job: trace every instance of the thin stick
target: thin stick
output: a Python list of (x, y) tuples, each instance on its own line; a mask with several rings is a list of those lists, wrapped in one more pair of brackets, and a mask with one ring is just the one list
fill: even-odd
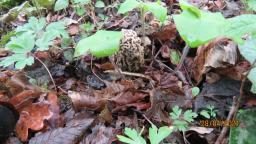
[[(256, 62), (256, 60), (255, 60), (252, 65), (250, 69), (247, 71), (245, 76), (242, 81), (240, 88), (240, 95), (233, 98), (233, 103), (228, 115), (227, 120), (228, 121), (235, 117), (236, 114), (239, 108), (240, 104), (241, 101), (244, 95), (243, 91), (247, 77), (252, 69), (253, 69)], [(221, 132), (215, 143), (216, 144), (221, 144), (229, 128), (227, 127), (223, 127)]]
[(121, 74), (130, 76), (139, 77), (145, 78), (151, 80), (151, 78), (145, 75), (138, 73), (124, 72), (123, 71), (117, 72), (113, 70), (107, 70), (103, 72), (115, 74), (120, 74), (121, 72)]
[(190, 48), (186, 43), (186, 45), (183, 49), (182, 55), (179, 63), (175, 70), (176, 71), (180, 70), (184, 62), (184, 61), (188, 54)]
[(93, 59), (92, 61), (93, 57), (91, 57), (91, 70), (94, 75), (101, 81), (104, 83), (106, 82), (102, 79), (94, 72), (93, 67)]
[(48, 68), (44, 63), (44, 62), (37, 57), (33, 54), (31, 52), (31, 55), (43, 65), (48, 73), (53, 84), (56, 91), (57, 91), (57, 88), (54, 80)]

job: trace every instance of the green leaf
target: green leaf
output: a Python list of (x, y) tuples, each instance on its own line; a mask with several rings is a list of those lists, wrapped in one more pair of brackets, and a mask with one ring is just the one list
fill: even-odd
[[(240, 124), (238, 127), (232, 126), (230, 130), (229, 143), (230, 144), (254, 144), (256, 140), (255, 134), (256, 132), (256, 109), (254, 108), (250, 108), (252, 109), (244, 109), (244, 111), (238, 113), (236, 118), (234, 119), (237, 120), (241, 123)], [(234, 122), (233, 124), (235, 124)]]
[(178, 119), (179, 119), (180, 115), (181, 115), (182, 111), (178, 106), (176, 106), (172, 108), (173, 112), (170, 113), (170, 115), (173, 120)]
[(79, 6), (75, 6), (74, 9), (77, 15), (79, 16), (83, 16), (86, 12), (86, 11), (83, 7)]
[(238, 45), (239, 50), (242, 56), (248, 61), (252, 64), (253, 64), (253, 63), (256, 59), (256, 39), (250, 38), (247, 40), (242, 44)]
[(73, 0), (73, 3), (76, 4), (80, 3), (81, 4), (87, 4), (91, 3), (91, 0)]
[(100, 8), (106, 7), (105, 6), (105, 5), (103, 1), (98, 1), (95, 3), (95, 7)]
[[(226, 25), (226, 22), (224, 17), (223, 17), (221, 13), (213, 13), (201, 11), (197, 11), (195, 16), (195, 12), (190, 10), (196, 8), (193, 6), (186, 6), (181, 14), (173, 16), (174, 20), (175, 23), (180, 35), (190, 47), (194, 48), (206, 43), (211, 40), (223, 34), (223, 27), (227, 26)], [(200, 17), (197, 16), (200, 15)]]
[(143, 8), (146, 10), (144, 11), (149, 11), (153, 13), (153, 14), (160, 22), (164, 22), (166, 20), (167, 14), (167, 8), (166, 8), (155, 2), (145, 2)]
[(30, 17), (28, 21), (28, 23), (27, 23), (22, 26), (18, 26), (15, 31), (18, 33), (27, 32), (36, 33), (42, 30), (46, 25), (46, 19), (43, 17), (42, 17), (38, 19), (35, 17)]
[(80, 28), (81, 28), (86, 31), (88, 32), (94, 30), (95, 26), (93, 23), (88, 22), (86, 23), (85, 23), (81, 25), (80, 24)]
[(50, 32), (46, 32), (44, 33), (43, 33), (42, 37), (36, 40), (36, 43), (35, 43), (38, 48), (36, 49), (39, 51), (43, 51), (48, 50), (50, 45), (52, 45), (53, 41), (56, 37), (54, 36), (57, 34), (53, 34)]
[(5, 58), (4, 60), (0, 62), (0, 66), (6, 67), (10, 65), (15, 63), (16, 61), (15, 68), (18, 69), (22, 69), (27, 65), (32, 65), (34, 62), (34, 57), (28, 56), (25, 54), (14, 54), (10, 56)]
[(48, 32), (52, 33), (53, 37), (58, 37), (62, 36), (64, 38), (69, 38), (69, 36), (66, 30), (65, 29), (65, 25), (64, 21), (57, 21), (59, 22), (54, 22), (49, 24), (46, 28), (46, 32)]
[(191, 110), (186, 110), (188, 111), (185, 111), (184, 115), (184, 119), (189, 122), (193, 122), (195, 120), (193, 119), (197, 117), (197, 114)]
[(171, 49), (170, 53), (170, 57), (171, 61), (173, 64), (178, 65), (180, 61), (180, 54), (175, 50)]
[(200, 113), (200, 115), (204, 116), (204, 117), (209, 119), (210, 118), (210, 114), (209, 116), (208, 111), (204, 110), (203, 109)]
[(151, 144), (158, 144), (165, 138), (170, 135), (173, 130), (166, 126), (164, 126), (158, 129), (155, 125), (151, 125), (151, 128), (149, 128), (149, 137)]
[(40, 6), (38, 7), (52, 8), (55, 2), (55, 0), (35, 0), (35, 1), (37, 5), (36, 7), (37, 7)]
[(146, 142), (144, 138), (140, 136), (140, 135), (136, 130), (128, 128), (125, 128), (125, 129), (124, 133), (129, 137), (126, 137), (121, 135), (117, 135), (118, 140), (125, 143), (132, 144), (146, 144)]
[(255, 68), (251, 69), (251, 70), (248, 75), (248, 79), (252, 82), (251, 92), (256, 93), (256, 68)]
[(132, 10), (135, 8), (137, 8), (141, 6), (141, 3), (136, 0), (125, 0), (125, 2), (121, 4), (119, 10), (118, 8), (118, 13), (123, 14)]
[(55, 4), (54, 11), (58, 11), (64, 9), (66, 9), (67, 8), (69, 4), (69, 0), (57, 0)]
[(34, 48), (35, 42), (35, 36), (32, 34), (28, 32), (22, 34), (18, 36), (16, 36), (11, 38), (11, 41), (6, 44), (6, 48), (10, 49), (12, 52), (19, 53), (25, 53), (29, 52)]
[(191, 89), (192, 95), (193, 97), (197, 96), (199, 94), (200, 90), (198, 87), (194, 87)]
[(188, 126), (188, 123), (185, 121), (179, 120), (175, 120), (173, 123), (174, 127), (180, 131), (186, 131)]
[(242, 0), (242, 1), (245, 5), (246, 3), (247, 9), (248, 10), (256, 11), (256, 1), (254, 0)]
[(120, 43), (120, 41), (122, 37), (122, 32), (113, 31), (109, 31), (99, 30), (93, 35), (84, 39), (80, 40), (77, 45), (75, 49), (75, 53), (74, 56), (77, 57), (88, 53), (89, 52), (93, 55), (97, 57), (105, 57), (113, 55), (114, 53), (118, 51)]

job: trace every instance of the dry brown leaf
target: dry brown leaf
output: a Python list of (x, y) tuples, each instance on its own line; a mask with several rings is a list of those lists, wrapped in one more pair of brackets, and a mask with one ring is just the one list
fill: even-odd
[(176, 38), (177, 34), (177, 32), (176, 27), (174, 23), (169, 23), (171, 24), (166, 25), (159, 31), (155, 33), (153, 33), (153, 37), (156, 39), (163, 41), (172, 40)]
[(202, 76), (208, 72), (213, 68), (225, 68), (229, 66), (235, 65), (237, 60), (237, 48), (236, 44), (232, 41), (226, 38), (218, 38), (208, 44), (202, 46), (198, 48), (197, 52), (197, 56), (195, 58), (194, 63), (194, 67), (192, 71), (194, 78), (198, 83), (202, 80)]
[(69, 144), (73, 144), (78, 143), (81, 138), (91, 125), (94, 119), (90, 118), (84, 118), (79, 120), (78, 121), (77, 119), (75, 123), (70, 124), (69, 123), (67, 127), (54, 129), (41, 134), (37, 135), (31, 139), (30, 138), (29, 144)]
[(129, 104), (134, 103), (145, 98), (147, 95), (148, 97), (148, 94), (139, 92), (135, 92), (127, 91), (128, 92), (124, 92), (119, 94), (115, 97), (114, 96), (111, 100), (115, 102), (116, 104), (121, 105), (125, 105)]
[(80, 30), (79, 25), (75, 24), (71, 24), (68, 29), (69, 34), (72, 36), (73, 36), (79, 33), (79, 28)]
[(45, 103), (34, 103), (30, 105), (21, 110), (20, 115), (20, 117), (16, 125), (16, 131), (17, 135), (22, 141), (26, 141), (28, 137), (28, 131), (29, 129), (37, 131), (42, 129), (44, 126), (44, 120), (46, 120), (50, 119), (53, 114), (49, 109), (49, 104)]

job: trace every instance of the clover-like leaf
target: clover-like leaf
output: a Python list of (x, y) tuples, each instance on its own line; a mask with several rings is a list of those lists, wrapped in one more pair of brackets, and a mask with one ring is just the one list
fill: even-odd
[(182, 111), (178, 106), (176, 106), (172, 108), (173, 112), (170, 113), (170, 115), (173, 120), (178, 119), (179, 119), (180, 115), (181, 115)]
[(111, 31), (99, 30), (93, 35), (89, 37), (83, 39), (79, 41), (75, 49), (75, 53), (74, 56), (76, 57), (90, 53), (93, 55), (97, 57), (105, 57), (113, 55), (114, 53), (118, 51), (120, 43), (120, 41), (122, 37), (122, 32), (115, 31)]
[(210, 118), (210, 116), (208, 112), (209, 111), (203, 110), (200, 112), (200, 116), (201, 115), (208, 119)]

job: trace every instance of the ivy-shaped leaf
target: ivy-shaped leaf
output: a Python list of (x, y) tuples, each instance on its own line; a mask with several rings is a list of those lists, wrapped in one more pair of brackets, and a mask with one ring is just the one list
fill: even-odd
[(114, 31), (109, 31), (99, 30), (93, 35), (84, 39), (80, 40), (76, 46), (74, 56), (76, 57), (90, 53), (95, 56), (98, 57), (105, 57), (113, 55), (114, 53), (118, 51), (120, 43), (120, 41), (122, 37), (122, 32)]

